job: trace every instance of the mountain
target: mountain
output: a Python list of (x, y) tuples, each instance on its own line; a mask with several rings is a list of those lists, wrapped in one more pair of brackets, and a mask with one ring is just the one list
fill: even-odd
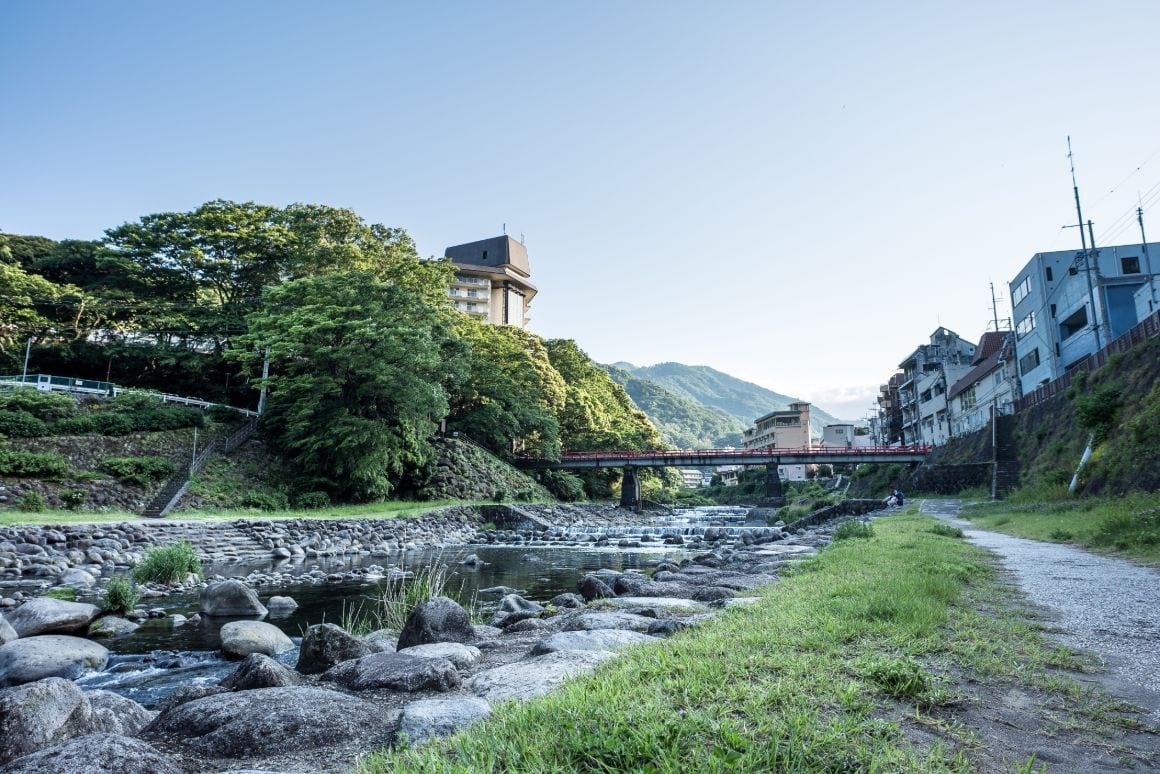
[(656, 383), (635, 376), (619, 365), (634, 366), (622, 363), (604, 367), (614, 381), (622, 386), (639, 409), (645, 413), (667, 443), (678, 448), (715, 448), (739, 445), (741, 432), (746, 428), (740, 420), (720, 410), (703, 405), (685, 396), (675, 393)]
[[(635, 367), (627, 363), (618, 364), (620, 368), (636, 378), (659, 385), (667, 391), (683, 397), (703, 406), (718, 410), (735, 418), (747, 427), (758, 417), (775, 410), (783, 410), (799, 399), (776, 392), (705, 366), (691, 366), (673, 362), (668, 362), (645, 367)], [(824, 426), (841, 421), (816, 406), (811, 406), (811, 426), (815, 435), (821, 437)], [(650, 414), (642, 405), (641, 409)]]

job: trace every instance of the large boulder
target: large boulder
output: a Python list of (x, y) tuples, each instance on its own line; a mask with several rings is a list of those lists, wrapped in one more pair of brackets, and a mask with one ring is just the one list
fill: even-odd
[(117, 616), (104, 616), (91, 623), (87, 632), (87, 636), (93, 638), (115, 638), (130, 634), (139, 628), (139, 624)]
[(183, 685), (173, 690), (156, 704), (157, 712), (162, 713), (191, 701), (226, 692), (226, 688), (220, 685)]
[(286, 687), (300, 684), (302, 679), (299, 674), (264, 654), (254, 653), (247, 656), (235, 671), (222, 680), (220, 685), (228, 690), (235, 691), (263, 688)]
[(369, 655), (377, 650), (372, 645), (355, 636), (348, 633), (337, 625), (325, 623), (309, 627), (302, 640), (296, 670), (303, 674), (321, 674), (339, 663)]
[(491, 706), (486, 700), (470, 696), (457, 696), (446, 698), (424, 699), (405, 705), (402, 711), (400, 733), (406, 735), (407, 742), (412, 745), (418, 744), (431, 738), (450, 735), (482, 719), (491, 713)]
[(260, 601), (255, 591), (243, 582), (232, 579), (208, 585), (200, 594), (199, 605), (200, 612), (204, 615), (222, 617), (264, 617), (269, 611)]
[(573, 593), (562, 593), (552, 598), (548, 603), (558, 609), (577, 609), (585, 607), (585, 599), (577, 594)]
[(223, 653), (227, 658), (240, 659), (254, 653), (273, 656), (293, 649), (294, 643), (278, 627), (259, 621), (233, 621), (224, 625), (220, 631)]
[(144, 738), (164, 737), (207, 756), (221, 758), (259, 757), (298, 751), (354, 745), (363, 750), (378, 749), (391, 743), (398, 725), (399, 711), (389, 711), (352, 695), (322, 688), (298, 686), (222, 693), (190, 701), (163, 712), (143, 733)]
[(103, 669), (108, 660), (108, 650), (99, 644), (85, 639), (63, 635), (45, 635), (18, 639), (0, 647), (0, 687), (20, 685), (50, 677), (76, 678), (86, 669)]
[(568, 631), (555, 634), (538, 643), (532, 650), (532, 655), (539, 655), (560, 651), (612, 651), (632, 645), (659, 642), (658, 638), (634, 631), (615, 629), (599, 629), (588, 631)]
[(81, 690), (71, 681), (59, 678), (50, 678), (0, 691), (0, 765), (70, 738), (88, 733), (92, 730), (92, 708)]
[(298, 608), (298, 603), (292, 597), (286, 596), (272, 596), (267, 600), (266, 605), (269, 610), (274, 611), (283, 611), (288, 612)]
[(475, 694), (493, 703), (506, 700), (525, 700), (546, 694), (560, 686), (567, 678), (589, 672), (602, 662), (615, 656), (610, 651), (559, 651), (519, 661), (480, 672), (471, 679), (469, 686)]
[(434, 597), (419, 605), (410, 614), (399, 637), (398, 646), (400, 650), (416, 645), (441, 642), (454, 642), (467, 643), (473, 639), (474, 633), (470, 616), (458, 603), (446, 597)]
[(453, 642), (435, 643), (414, 646), (398, 652), (407, 655), (424, 658), (440, 658), (447, 659), (459, 669), (467, 669), (479, 662), (482, 652), (476, 647)]
[(578, 585), (578, 589), (584, 600), (589, 601), (600, 598), (612, 597), (616, 595), (611, 588), (599, 578), (593, 575), (587, 575), (582, 578)]
[(159, 714), (149, 710), (137, 702), (107, 690), (89, 691), (85, 694), (92, 708), (93, 716), (93, 731), (129, 736), (135, 736)]
[(622, 629), (646, 633), (654, 619), (643, 616), (620, 612), (583, 612), (568, 619), (562, 626), (563, 631), (587, 631), (601, 629)]
[(18, 638), (19, 636), (7, 621), (2, 617), (0, 617), (0, 646), (1, 646)]
[(87, 589), (93, 587), (96, 583), (96, 578), (86, 570), (78, 568), (74, 568), (66, 571), (59, 576), (57, 582), (60, 585), (70, 587), (76, 589)]
[(518, 613), (529, 612), (537, 615), (545, 611), (545, 607), (533, 601), (528, 600), (517, 594), (508, 594), (503, 597), (500, 604), (499, 609), (504, 612), (513, 613)]
[(321, 680), (334, 682), (350, 690), (388, 689), (400, 691), (412, 691), (427, 690), (446, 691), (459, 686), (462, 681), (454, 665), (445, 658), (426, 658), (409, 655), (404, 651), (395, 653), (376, 653), (354, 660), (338, 664), (323, 675)]
[(5, 614), (5, 618), (19, 637), (29, 637), (41, 634), (83, 632), (100, 613), (99, 607), (91, 604), (73, 602), (45, 597), (37, 597), (26, 602), (21, 606)]
[(183, 774), (184, 770), (174, 759), (161, 753), (146, 742), (120, 735), (101, 733), (74, 738), (47, 749), (17, 759), (4, 768), (5, 774), (110, 774)]

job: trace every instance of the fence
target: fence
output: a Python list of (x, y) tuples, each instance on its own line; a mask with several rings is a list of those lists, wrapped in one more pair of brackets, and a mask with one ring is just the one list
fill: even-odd
[(1072, 376), (1079, 373), (1085, 373), (1099, 368), (1106, 364), (1112, 355), (1123, 352), (1160, 335), (1160, 310), (1157, 310), (1135, 326), (1097, 352), (1079, 360), (1069, 366), (1066, 373), (1053, 381), (1040, 386), (1020, 398), (1015, 404), (1016, 411), (1024, 411), (1045, 401), (1057, 394), (1066, 390), (1070, 384)]
[(165, 403), (171, 403), (205, 409), (214, 408), (228, 409), (249, 418), (258, 417), (258, 412), (194, 398), (152, 391), (119, 387), (111, 382), (81, 379), (43, 374), (0, 376), (0, 387), (33, 387), (42, 391), (63, 391), (72, 393), (109, 396), (128, 394), (144, 395), (158, 399)]

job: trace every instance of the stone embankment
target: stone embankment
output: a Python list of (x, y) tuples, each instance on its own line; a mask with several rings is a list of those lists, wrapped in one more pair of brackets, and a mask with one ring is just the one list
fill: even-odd
[[(400, 633), (380, 631), (358, 636), (328, 622), (310, 626), (299, 643), (289, 643), (261, 619), (277, 598), (262, 601), (251, 587), (234, 579), (205, 586), (199, 605), (203, 616), (250, 614), (222, 636), (231, 657), (243, 659), (234, 672), (216, 685), (191, 685), (177, 689), (152, 709), (122, 698), (79, 692), (69, 679), (86, 669), (103, 669), (107, 654), (101, 646), (76, 636), (97, 613), (91, 606), (39, 599), (42, 608), (13, 615), (24, 633), (0, 648), (0, 684), (16, 684), (0, 694), (0, 745), (0, 765), (17, 772), (64, 771), (89, 760), (118, 772), (191, 772), (235, 770), (349, 771), (359, 755), (401, 742), (415, 744), (459, 730), (487, 716), (498, 703), (531, 699), (556, 689), (568, 678), (590, 672), (629, 646), (663, 647), (663, 638), (709, 620), (719, 609), (758, 602), (754, 591), (777, 581), (779, 569), (827, 544), (836, 521), (791, 533), (776, 526), (740, 535), (722, 529), (693, 537), (693, 549), (680, 562), (659, 562), (650, 573), (604, 569), (578, 578), (577, 591), (535, 602), (506, 587), (481, 590), (500, 599), (488, 625), (477, 624), (457, 602), (440, 596), (415, 607)], [(478, 537), (490, 541), (510, 533), (483, 529)], [(52, 637), (52, 649), (29, 647)], [(544, 531), (535, 540), (559, 539)]]

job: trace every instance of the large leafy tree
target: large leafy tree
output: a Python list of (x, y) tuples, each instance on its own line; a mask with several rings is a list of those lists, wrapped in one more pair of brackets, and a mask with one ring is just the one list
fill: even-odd
[(550, 363), (543, 339), (519, 328), (489, 325), (462, 314), (455, 327), (458, 337), (470, 346), (470, 374), (468, 380), (454, 393), (449, 428), (463, 432), (501, 455), (514, 451), (546, 458), (557, 458), (559, 451), (559, 426), (557, 415), (565, 405), (566, 387), (563, 379)]
[(307, 487), (326, 490), (341, 500), (364, 501), (387, 497), (408, 474), (426, 464), (430, 453), (428, 439), (448, 412), (447, 384), (462, 381), (466, 371), (466, 348), (453, 336), (447, 310), (427, 303), (414, 291), (384, 282), (369, 271), (302, 278), (269, 288), (264, 296), (264, 309), (248, 316), (249, 329), (235, 355), (255, 370), (263, 350), (270, 349), (269, 399), (262, 426), (268, 441), (299, 471)]

